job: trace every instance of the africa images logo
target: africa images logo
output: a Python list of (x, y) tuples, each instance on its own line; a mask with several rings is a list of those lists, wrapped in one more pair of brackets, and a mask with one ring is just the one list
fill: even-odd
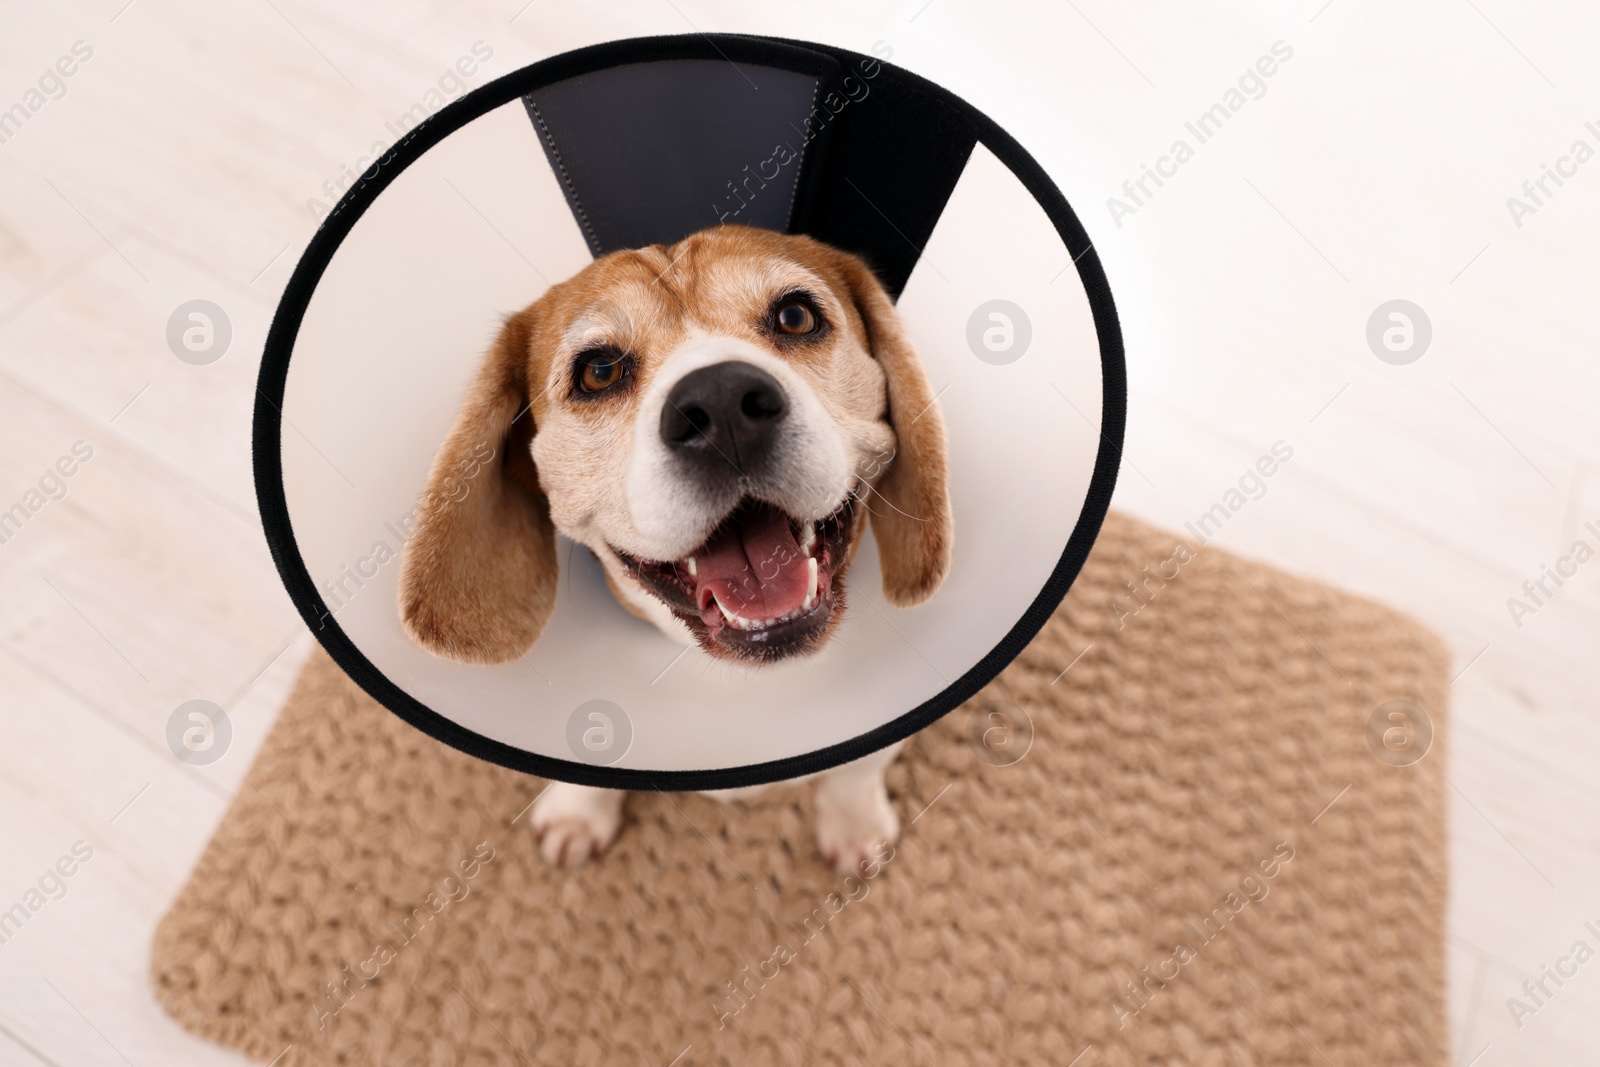
[(19, 101), (0, 112), (0, 144), (6, 144), (19, 133), (25, 124), (48, 104), (63, 99), (68, 93), (68, 80), (94, 56), (93, 46), (81, 39), (72, 44), (68, 54), (62, 55), (36, 79), (36, 83), (25, 91)]

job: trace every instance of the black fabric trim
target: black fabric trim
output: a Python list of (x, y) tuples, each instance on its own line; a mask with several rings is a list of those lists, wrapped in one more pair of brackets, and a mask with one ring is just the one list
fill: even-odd
[(523, 97), (524, 106), (535, 126), (548, 161), (558, 176), (564, 196), (584, 235), (592, 257), (599, 258), (605, 251), (584, 207), (574, 181), (563, 160), (555, 139), (532, 94)]
[(994, 648), (946, 689), (890, 722), (846, 742), (781, 760), (715, 770), (661, 771), (592, 766), (521, 750), (472, 732), (422, 704), (379, 671), (340, 628), (306, 571), (289, 518), (281, 463), (282, 404), (294, 342), (315, 287), (354, 222), (399, 172), (465, 123), (549, 83), (618, 64), (656, 59), (711, 58), (777, 65), (812, 47), (848, 64), (868, 57), (822, 45), (798, 49), (792, 42), (744, 36), (695, 34), (614, 41), (558, 55), (481, 86), (412, 129), (352, 185), (313, 237), (297, 265), (275, 313), (263, 353), (253, 420), (253, 463), (258, 505), (269, 550), (294, 605), (330, 656), (367, 693), (421, 731), (472, 756), (530, 774), (587, 785), (628, 790), (702, 790), (736, 788), (812, 774), (861, 757), (917, 732), (976, 694), (1026, 647), (1056, 609), (1083, 565), (1108, 510), (1120, 462), (1125, 425), (1126, 381), (1123, 344), (1111, 291), (1100, 262), (1074, 212), (1042, 168), (1009, 134), (966, 102), (921, 77), (885, 64), (879, 76), (945, 105), (975, 130), (976, 138), (1006, 165), (1043, 207), (1075, 264), (1088, 296), (1101, 349), (1103, 389), (1101, 441), (1086, 501), (1056, 567), (1029, 608)]
[[(785, 218), (784, 233), (794, 233), (799, 218), (796, 209), (801, 203), (801, 191), (806, 185), (806, 176), (815, 169), (814, 157), (818, 155), (821, 147), (816, 151), (811, 150), (810, 145), (803, 142), (798, 150), (797, 169), (797, 177), (791, 192)], [(814, 82), (810, 109), (814, 111), (823, 95), (824, 79), (820, 77)], [(807, 196), (805, 202), (808, 208), (811, 198)]]

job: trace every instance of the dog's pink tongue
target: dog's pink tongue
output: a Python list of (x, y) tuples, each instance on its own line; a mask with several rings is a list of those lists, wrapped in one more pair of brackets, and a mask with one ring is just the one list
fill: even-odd
[(729, 519), (694, 556), (697, 582), (696, 602), (709, 624), (720, 616), (717, 604), (746, 619), (762, 620), (780, 617), (801, 607), (809, 591), (809, 569), (785, 514), (764, 503), (746, 506)]

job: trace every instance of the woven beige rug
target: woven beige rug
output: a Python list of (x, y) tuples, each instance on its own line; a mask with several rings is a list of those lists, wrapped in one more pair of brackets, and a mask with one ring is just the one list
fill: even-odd
[(753, 801), (725, 806), (696, 795), (634, 795), (622, 835), (607, 855), (574, 873), (547, 869), (534, 848), (524, 811), (543, 783), (472, 760), (425, 737), (367, 699), (319, 653), (311, 660), (233, 806), (154, 939), (153, 978), (161, 1002), (188, 1029), (283, 1067), (311, 1065), (978, 1065), (1434, 1065), (1446, 1062), (1443, 941), (1446, 875), (1443, 735), (1447, 656), (1435, 637), (1390, 610), (1113, 516), (1069, 598), (1034, 644), (978, 698), (910, 741), (889, 782), (906, 831), (891, 857), (865, 879), (841, 880), (815, 854), (808, 789), (782, 786)]

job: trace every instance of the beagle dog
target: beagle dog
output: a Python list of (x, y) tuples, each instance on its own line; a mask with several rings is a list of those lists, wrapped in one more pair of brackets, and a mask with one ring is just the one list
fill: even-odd
[[(912, 607), (936, 593), (950, 568), (952, 535), (944, 428), (933, 392), (884, 289), (862, 260), (811, 238), (723, 224), (676, 243), (606, 254), (508, 319), (478, 372), (433, 466), (404, 555), (399, 594), (401, 619), (410, 637), (433, 654), (462, 663), (491, 664), (517, 659), (533, 645), (557, 601), (557, 532), (594, 552), (615, 595), (630, 612), (714, 657), (754, 667), (812, 653), (827, 642), (847, 607), (844, 577), (869, 519), (879, 548), (884, 596), (893, 606)], [(814, 798), (821, 851), (839, 870), (850, 871), (899, 830), (882, 778), (898, 745), (823, 774)], [(543, 792), (530, 817), (545, 857), (560, 866), (580, 863), (613, 841), (621, 823), (624, 793), (558, 782)], [(464, 486), (458, 472), (486, 457), (481, 473)]]

